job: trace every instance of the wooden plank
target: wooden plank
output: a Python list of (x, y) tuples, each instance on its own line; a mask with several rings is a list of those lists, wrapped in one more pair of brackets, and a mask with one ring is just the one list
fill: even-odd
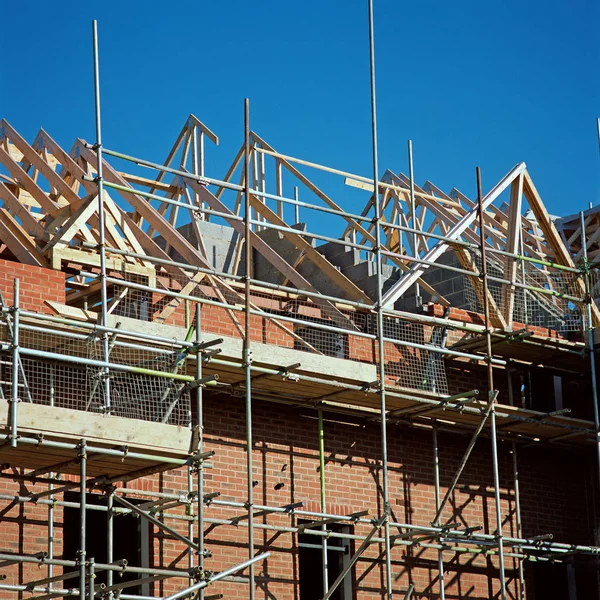
[[(184, 301), (181, 297), (171, 297), (167, 304), (163, 308), (161, 311), (153, 320), (159, 322), (165, 322), (169, 317)], [(206, 274), (200, 272), (196, 272), (190, 277), (189, 281), (185, 284), (181, 290), (181, 295), (190, 295), (196, 286), (197, 287), (206, 276)]]
[[(134, 253), (144, 255), (144, 250), (134, 234), (128, 222), (123, 217), (123, 211), (119, 208), (108, 194), (104, 198), (104, 204), (106, 211), (110, 216), (115, 224), (122, 232)], [(142, 264), (150, 268), (154, 268), (154, 264), (149, 261), (141, 260)]]
[(0, 208), (0, 239), (21, 263), (43, 267), (47, 267), (48, 263), (43, 256), (38, 250), (35, 244), (28, 235), (8, 212), (5, 208)]
[(45, 212), (49, 213), (61, 206), (52, 200), (34, 181), (21, 167), (18, 163), (16, 163), (4, 149), (0, 146), (0, 161), (7, 169), (11, 175), (23, 188), (27, 190), (40, 205)]
[(25, 230), (31, 235), (44, 243), (47, 241), (47, 232), (39, 223), (35, 217), (24, 207), (16, 196), (8, 189), (4, 183), (0, 182), (0, 196), (8, 209), (12, 211), (21, 221)]
[[(523, 184), (523, 176), (521, 175), (511, 184), (510, 209), (507, 242), (505, 249), (508, 253), (519, 254), (519, 243), (520, 239)], [(504, 315), (508, 328), (512, 328), (513, 320), (515, 293), (515, 286), (503, 284), (502, 288)], [(504, 278), (510, 281), (515, 281), (517, 269), (517, 260), (506, 257), (505, 260), (507, 267)]]
[[(18, 415), (18, 426), (29, 430), (43, 432), (46, 436), (54, 434), (71, 438), (75, 441), (86, 439), (92, 444), (97, 441), (103, 445), (127, 445), (133, 452), (137, 448), (149, 451), (153, 450), (162, 452), (179, 454), (184, 458), (189, 453), (191, 438), (191, 431), (188, 427), (171, 425), (109, 415), (101, 415), (89, 412), (22, 402), (19, 406)], [(0, 410), (3, 415), (8, 401), (0, 399)]]
[[(506, 241), (507, 230), (486, 210), (483, 215), (486, 226), (486, 236), (492, 237), (498, 245), (498, 248), (503, 248)], [(441, 197), (445, 199), (451, 198), (431, 182), (427, 181), (424, 189), (434, 192)], [(461, 199), (470, 209), (476, 208), (476, 203), (472, 201), (462, 194)], [(459, 204), (458, 205), (456, 212), (458, 218), (463, 217), (468, 211)], [(475, 237), (476, 243), (479, 244), (479, 238)], [(487, 208), (490, 210), (493, 205)]]
[(145, 178), (138, 175), (122, 172), (118, 172), (120, 176), (124, 178), (128, 183), (158, 190), (169, 193), (169, 192), (173, 193), (176, 192), (176, 187), (171, 183), (167, 183), (159, 182), (155, 179)]
[(21, 136), (10, 125), (4, 118), (0, 123), (0, 127), (4, 127), (6, 133), (8, 131), (8, 137), (11, 141), (23, 154), (27, 159), (47, 180), (50, 185), (54, 188), (70, 203), (78, 202), (79, 198), (67, 184)]
[(58, 315), (71, 319), (83, 321), (96, 321), (99, 313), (88, 311), (64, 304), (47, 300), (43, 302)]
[[(171, 226), (163, 216), (143, 198), (134, 193), (119, 192), (126, 202), (135, 208), (136, 212), (142, 216), (183, 258), (193, 265), (199, 265), (211, 269), (213, 268), (192, 245), (185, 239), (181, 233)], [(105, 180), (122, 186), (129, 187), (134, 192), (133, 188), (107, 163), (103, 161)], [(78, 152), (93, 166), (97, 167), (97, 156), (86, 147), (84, 140), (78, 140)]]
[[(290, 163), (284, 159), (280, 159), (281, 164), (330, 207), (341, 212), (344, 212), (341, 207), (325, 194), (313, 183), (307, 178)], [(375, 237), (360, 224), (353, 219), (349, 217), (342, 216), (349, 226), (365, 237), (371, 244), (376, 245)], [(419, 285), (430, 294), (438, 297), (438, 303), (447, 306), (451, 304), (444, 298), (432, 287), (426, 282), (418, 277)], [(409, 268), (402, 260), (396, 257), (388, 257), (390, 261), (400, 268), (403, 272), (408, 272)], [(264, 149), (275, 152), (274, 148), (272, 147), (254, 133), (252, 133), (254, 140), (259, 142)]]
[[(98, 208), (98, 196), (92, 194), (87, 197), (80, 206), (69, 218), (64, 225), (53, 237), (44, 250), (46, 251), (50, 250), (58, 245), (68, 245), (72, 240), (75, 235), (83, 230), (90, 216), (96, 212)], [(93, 240), (89, 234), (88, 230), (86, 237), (89, 241)]]
[[(96, 252), (89, 252), (70, 247), (54, 247), (50, 253), (50, 257), (53, 269), (61, 270), (60, 264), (64, 261), (87, 266), (100, 267), (100, 255)], [(128, 263), (124, 258), (119, 256), (109, 255), (106, 259), (106, 266), (107, 270), (111, 270), (139, 275), (146, 277), (153, 277), (154, 270), (139, 264)]]
[[(384, 305), (392, 304), (402, 296), (419, 278), (429, 267), (424, 264), (416, 264), (395, 283), (390, 288), (384, 295), (383, 300)], [(520, 163), (513, 168), (494, 188), (483, 197), (482, 205), (484, 210), (507, 188), (518, 175), (524, 171), (525, 167), (525, 163)], [(458, 240), (477, 218), (477, 211), (474, 209), (466, 215), (455, 225), (450, 230), (448, 234), (448, 238)], [(446, 250), (449, 246), (449, 242), (440, 239), (422, 259), (429, 262), (435, 262)]]
[[(492, 326), (504, 329), (508, 326), (498, 306), (488, 287), (484, 292), (482, 280), (475, 276), (468, 276), (471, 283), (482, 307), (484, 303), (484, 293), (487, 298), (488, 305), (490, 309), (490, 319)], [(463, 247), (457, 247), (454, 249), (461, 264), (464, 269), (472, 271), (476, 271), (476, 265), (468, 251)]]
[[(527, 230), (533, 225), (524, 215), (521, 215), (521, 221), (522, 233), (524, 240), (530, 243), (526, 248), (531, 252), (532, 256), (543, 260), (547, 258), (548, 254), (546, 252), (540, 253), (537, 249), (532, 247), (530, 244), (536, 243), (539, 238)], [(502, 202), (501, 208), (494, 205), (489, 206), (488, 209), (496, 218), (500, 222), (508, 224), (509, 219), (508, 215), (505, 211), (509, 209), (509, 207), (506, 202)], [(471, 200), (457, 188), (453, 188), (450, 195), (460, 199), (465, 202), (471, 202)], [(508, 230), (506, 230), (506, 234), (508, 234)]]
[[(297, 287), (302, 290), (318, 293), (320, 292), (299, 273), (261, 238), (251, 231), (250, 233), (252, 248), (256, 249), (260, 254)], [(230, 209), (226, 206), (208, 190), (193, 179), (188, 179), (187, 183), (200, 197), (204, 201), (212, 208), (224, 214), (223, 218), (239, 233), (243, 236), (245, 232), (243, 223), (236, 219), (228, 219), (227, 215), (234, 216)], [(311, 300), (315, 303), (325, 309), (327, 315), (342, 328), (351, 330), (357, 327), (329, 301), (318, 297)]]
[[(304, 252), (306, 257), (312, 262), (339, 288), (348, 294), (349, 299), (369, 304), (372, 304), (372, 300), (349, 279), (344, 275), (308, 242), (303, 237), (301, 231), (296, 234), (285, 231), (279, 231), (283, 236), (300, 250)], [(289, 225), (279, 217), (276, 213), (272, 211), (255, 196), (251, 194), (250, 199), (251, 206), (259, 213), (265, 217), (268, 221), (280, 227), (289, 227)]]
[[(536, 218), (537, 223), (544, 234), (546, 240), (553, 250), (558, 263), (567, 266), (575, 268), (575, 265), (569, 250), (565, 247), (559, 234), (546, 209), (528, 172), (525, 170), (523, 192)], [(593, 325), (597, 326), (600, 325), (600, 311), (593, 301), (591, 305)], [(585, 298), (586, 292), (584, 282), (578, 277), (575, 282), (582, 298)]]

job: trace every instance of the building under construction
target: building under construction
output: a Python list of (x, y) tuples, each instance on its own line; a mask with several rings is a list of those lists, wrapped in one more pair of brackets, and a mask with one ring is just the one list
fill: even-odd
[[(249, 128), (248, 105), (243, 142), (225, 175), (205, 173), (204, 158), (219, 138), (198, 119), (190, 115), (162, 165), (104, 147), (100, 139), (61, 148), (44, 129), (27, 141), (5, 120), (0, 121), (0, 407), (0, 598), (73, 599), (227, 598), (276, 600), (441, 599), (586, 600), (599, 597), (598, 482), (599, 427), (593, 330), (600, 324), (594, 266), (600, 252), (597, 210), (557, 220), (548, 214), (524, 162), (514, 166), (501, 181), (470, 198), (456, 189), (444, 192), (429, 180), (419, 187), (412, 176), (388, 170), (378, 180), (319, 165), (281, 153)], [(347, 212), (361, 198), (362, 212)]]

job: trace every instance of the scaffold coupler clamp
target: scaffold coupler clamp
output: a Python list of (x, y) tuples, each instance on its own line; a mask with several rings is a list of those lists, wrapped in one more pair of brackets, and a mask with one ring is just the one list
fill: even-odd
[(194, 455), (190, 457), (190, 464), (192, 472), (196, 474), (201, 470), (205, 461), (206, 460), (213, 457), (216, 453), (213, 449), (208, 451), (202, 452)]
[(249, 366), (251, 365), (253, 361), (253, 357), (252, 352), (250, 349), (245, 348), (243, 354), (243, 366)]
[(77, 446), (78, 453), (76, 458), (80, 461), (87, 458), (87, 445), (85, 440), (81, 440), (81, 441)]

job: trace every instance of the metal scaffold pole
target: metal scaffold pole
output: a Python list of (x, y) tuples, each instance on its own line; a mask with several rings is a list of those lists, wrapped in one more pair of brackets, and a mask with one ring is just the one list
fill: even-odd
[[(435, 500), (436, 514), (438, 514), (440, 510), (440, 482), (439, 459), (438, 432), (438, 428), (437, 421), (434, 420), (432, 427), (433, 441), (434, 474), (434, 486)], [(440, 600), (445, 600), (445, 579), (443, 555), (443, 549), (438, 549), (438, 566), (439, 588), (439, 596)]]
[[(319, 441), (319, 464), (320, 486), (320, 492), (321, 512), (326, 514), (326, 495), (325, 470), (324, 428), (323, 410), (319, 408), (318, 413)], [(327, 537), (323, 535), (322, 542), (322, 567), (323, 589), (323, 594), (326, 595), (329, 589), (328, 549)], [(327, 527), (324, 523), (321, 527), (322, 531), (326, 531)]]
[(388, 476), (387, 437), (387, 420), (385, 370), (383, 302), (383, 272), (381, 240), (381, 223), (382, 213), (379, 190), (376, 93), (373, 0), (368, 0), (369, 29), (370, 71), (371, 113), (372, 141), (373, 181), (375, 216), (374, 222), (375, 230), (375, 245), (373, 249), (376, 261), (377, 299), (377, 342), (379, 358), (378, 370), (379, 382), (381, 428), (381, 470), (384, 538), (385, 574), (385, 587), (388, 600), (392, 598), (392, 583), (391, 550), (389, 517), (391, 510), (389, 500)]
[[(248, 543), (248, 552), (249, 560), (253, 560), (254, 554), (253, 479), (253, 450), (251, 370), (252, 360), (250, 345), (251, 328), (250, 319), (250, 280), (252, 269), (251, 220), (250, 195), (250, 123), (249, 98), (244, 100), (244, 234), (245, 282), (244, 286), (245, 306), (245, 323), (243, 347), (243, 364), (245, 371), (246, 428), (247, 476)], [(254, 600), (255, 594), (255, 573), (254, 562), (250, 562), (248, 570), (249, 574), (249, 600)]]
[[(197, 515), (198, 563), (201, 573), (204, 569), (204, 482), (203, 463), (197, 464)], [(203, 454), (203, 430), (204, 426), (203, 417), (203, 387), (199, 385), (196, 389), (196, 425), (198, 432), (198, 446), (197, 450), (199, 454)], [(199, 381), (202, 377), (202, 357), (199, 347), (202, 340), (201, 327), (201, 305), (197, 302), (196, 307), (195, 315), (196, 343), (198, 347), (196, 357), (196, 379)], [(204, 591), (202, 588), (199, 593), (200, 600), (204, 599)]]
[(86, 600), (86, 532), (86, 525), (87, 489), (86, 490), (87, 472), (87, 452), (85, 440), (82, 440), (79, 448), (80, 474), (80, 531), (78, 556), (77, 560), (79, 565), (79, 592), (80, 600)]
[(478, 214), (480, 234), (481, 270), (481, 278), (482, 282), (486, 343), (488, 385), (491, 438), (496, 517), (496, 538), (498, 547), (500, 590), (502, 600), (506, 600), (507, 596), (506, 591), (504, 548), (502, 529), (502, 521), (500, 491), (496, 420), (495, 406), (497, 394), (494, 388), (490, 316), (489, 311), (489, 294), (486, 255), (486, 240), (482, 194), (481, 175), (480, 167), (476, 168), (477, 185)]
[[(514, 487), (516, 537), (520, 538), (522, 535), (522, 523), (521, 518), (520, 493), (517, 447), (515, 442), (512, 442), (513, 473)], [(524, 567), (522, 559), (518, 559), (518, 589), (517, 600), (525, 600), (526, 595), (524, 575)]]
[(598, 460), (598, 480), (600, 484), (600, 416), (598, 402), (597, 377), (596, 373), (594, 341), (594, 330), (592, 316), (592, 307), (591, 305), (593, 301), (588, 260), (587, 240), (584, 213), (581, 211), (580, 216), (582, 259), (582, 264), (584, 280), (586, 292), (586, 313), (587, 345), (589, 354), (593, 409), (594, 421), (596, 432), (596, 449)]
[(18, 430), (18, 411), (19, 395), (18, 391), (19, 385), (19, 367), (20, 363), (19, 342), (20, 302), (20, 280), (15, 277), (13, 291), (13, 306), (12, 313), (13, 317), (12, 328), (12, 370), (11, 385), (10, 438), (10, 448), (17, 448)]
[[(94, 84), (96, 142), (94, 146), (97, 156), (97, 174), (96, 181), (98, 189), (98, 247), (100, 262), (100, 271), (99, 275), (101, 294), (101, 322), (102, 326), (108, 326), (108, 303), (106, 259), (105, 223), (104, 199), (103, 168), (102, 135), (100, 93), (99, 57), (98, 40), (98, 32), (97, 21), (94, 19), (92, 28), (93, 40)], [(109, 368), (102, 369), (102, 381), (104, 392), (104, 411), (110, 413), (110, 387)], [(104, 362), (108, 362), (110, 353), (108, 332), (104, 331), (101, 336)]]
[[(111, 485), (106, 491), (107, 497), (107, 538), (106, 542), (107, 546), (107, 563), (112, 563), (114, 558), (113, 553), (114, 543), (113, 545), (114, 537), (114, 517), (115, 513), (114, 508), (115, 487)], [(107, 571), (107, 588), (113, 585), (113, 571)], [(112, 590), (109, 594), (109, 600), (114, 597)]]
[[(409, 185), (410, 189), (410, 213), (412, 229), (413, 229), (412, 236), (412, 250), (415, 259), (418, 259), (418, 243), (417, 228), (416, 205), (415, 198), (414, 175), (414, 170), (413, 151), (412, 140), (408, 140), (409, 175), (410, 181)], [(415, 283), (414, 290), (415, 288), (415, 300), (417, 303), (420, 292), (419, 284)]]

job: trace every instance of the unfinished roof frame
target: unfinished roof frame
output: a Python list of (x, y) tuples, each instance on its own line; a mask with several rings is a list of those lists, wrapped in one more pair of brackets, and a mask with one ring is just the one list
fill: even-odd
[[(395, 546), (437, 549), (440, 597), (444, 598), (444, 554), (485, 552), (502, 563), (505, 557), (519, 558), (518, 597), (523, 598), (523, 561), (554, 560), (577, 553), (598, 555), (600, 548), (503, 535), (502, 526), (487, 534), (443, 523), (437, 457), (434, 466), (438, 519), (432, 524), (414, 525), (392, 521), (384, 491), (381, 515), (327, 514), (323, 411), (339, 411), (381, 421), (384, 448), (387, 421), (407, 421), (432, 430), (434, 456), (438, 457), (437, 431), (446, 428), (473, 433), (463, 464), (489, 419), (506, 422), (502, 435), (513, 442), (515, 487), (518, 491), (517, 444), (539, 437), (550, 443), (598, 442), (597, 398), (594, 381), (595, 424), (501, 405), (491, 385), (483, 402), (472, 389), (455, 396), (401, 388), (390, 383), (385, 354), (390, 345), (499, 366), (506, 362), (490, 341), (513, 339), (515, 292), (520, 288), (553, 302), (578, 304), (590, 331), (600, 320), (591, 292), (585, 241), (582, 245), (582, 268), (578, 268), (570, 253), (572, 241), (561, 236), (545, 209), (523, 162), (476, 202), (454, 189), (447, 195), (430, 182), (417, 187), (413, 178), (387, 171), (383, 179), (363, 177), (281, 154), (249, 128), (247, 111), (244, 143), (222, 181), (204, 175), (205, 137), (218, 144), (217, 135), (191, 114), (162, 166), (102, 147), (97, 79), (97, 140), (93, 146), (79, 139), (68, 154), (42, 129), (31, 147), (4, 119), (0, 124), (0, 160), (10, 175), (0, 175), (0, 239), (20, 262), (69, 271), (70, 303), (91, 305), (102, 315), (98, 323), (86, 310), (57, 307), (54, 317), (20, 309), (18, 279), (15, 284), (13, 307), (3, 307), (2, 315), (11, 337), (2, 347), (14, 364), (10, 403), (10, 432), (0, 437), (14, 449), (43, 445), (65, 452), (65, 460), (41, 470), (30, 468), (22, 480), (48, 483), (48, 494), (4, 499), (47, 504), (51, 524), (53, 508), (61, 503), (52, 473), (79, 468), (79, 481), (62, 485), (80, 491), (80, 561), (56, 560), (48, 531), (48, 556), (0, 555), (0, 560), (47, 565), (48, 577), (26, 585), (0, 585), (0, 589), (36, 592), (41, 599), (76, 593), (94, 598), (94, 570), (122, 571), (111, 543), (112, 516), (133, 510), (125, 498), (130, 491), (114, 484), (175, 467), (188, 467), (188, 496), (154, 495), (138, 514), (171, 534), (173, 530), (151, 514), (159, 506), (166, 519), (182, 520), (168, 509), (193, 504), (196, 514), (186, 516), (188, 536), (178, 540), (188, 549), (188, 569), (128, 568), (155, 581), (174, 576), (183, 580), (182, 591), (172, 599), (204, 589), (200, 583), (205, 574), (204, 526), (248, 527), (248, 561), (204, 582), (208, 584), (248, 567), (248, 598), (255, 596), (254, 564), (267, 556), (254, 556), (254, 529), (266, 529), (294, 535), (300, 527), (258, 523), (256, 517), (282, 514), (322, 520), (321, 527), (302, 529), (326, 545), (328, 537), (349, 537), (363, 542), (353, 560), (371, 543), (385, 543), (387, 594), (391, 596), (391, 551)], [(103, 360), (85, 361), (99, 370), (106, 412), (111, 413), (111, 373), (130, 372), (175, 380), (193, 386), (196, 401), (195, 446), (190, 456), (172, 458), (95, 445), (85, 438), (76, 443), (40, 439), (19, 428), (19, 407), (25, 376), (20, 362), (27, 357), (79, 362), (67, 353), (22, 345), (19, 336), (41, 322), (65, 339), (93, 331), (102, 339)], [(319, 417), (321, 512), (306, 511), (300, 506), (271, 507), (255, 504), (252, 495), (252, 432), (250, 414), (253, 398), (314, 407)], [(378, 378), (359, 385), (303, 372), (300, 364), (261, 366), (251, 360), (250, 317), (266, 318), (303, 348), (318, 354), (322, 352), (285, 326), (289, 323), (370, 340), (378, 344)], [(231, 387), (243, 382), (247, 412), (248, 497), (235, 503), (206, 492), (202, 475), (210, 454), (202, 443), (203, 387), (226, 382), (218, 368), (244, 372), (226, 383)], [(393, 304), (415, 284), (447, 307), (451, 303), (422, 277), (434, 266), (469, 277), (487, 315), (480, 325), (395, 309)], [(160, 294), (168, 299), (156, 320), (165, 322), (182, 303), (187, 307), (187, 335), (175, 340), (113, 325), (111, 314), (134, 291)], [(368, 255), (381, 279), (384, 263), (403, 272), (384, 294), (379, 280), (377, 297), (371, 298), (308, 240), (320, 240)], [(105, 490), (109, 497), (109, 559), (105, 565), (86, 560), (85, 494), (91, 487)], [(383, 318), (466, 333), (488, 341), (485, 350), (466, 351), (440, 343), (396, 339), (385, 334)], [(242, 273), (219, 271), (210, 261), (199, 221), (221, 218), (239, 233), (234, 262), (247, 264)], [(296, 163), (343, 177), (346, 185), (366, 191), (371, 196), (361, 216), (346, 211), (296, 167)], [(239, 360), (218, 357), (218, 338), (209, 339), (202, 325), (202, 307), (223, 307), (245, 343)], [(113, 348), (150, 345), (171, 344), (181, 357), (174, 370), (151, 370), (128, 366), (111, 355)], [(336, 216), (346, 225), (342, 240), (296, 228), (283, 218), (289, 206)], [(107, 478), (87, 477), (96, 455), (141, 461), (139, 468)], [(251, 274), (253, 249), (284, 276), (283, 283), (264, 281)], [(314, 386), (303, 395), (275, 394), (269, 380), (290, 376)], [(291, 316), (271, 312), (260, 296), (276, 296), (301, 303), (304, 311)], [(296, 257), (292, 262), (263, 240), (260, 233), (273, 230), (295, 247)], [(284, 195), (284, 172), (322, 202), (318, 205)], [(158, 170), (155, 179), (118, 171), (102, 155)], [(298, 272), (305, 263), (312, 263), (340, 293), (330, 293)], [(327, 523), (351, 522), (374, 526), (366, 536), (328, 531)], [(487, 260), (475, 261), (484, 248), (505, 265), (502, 277), (485, 274)], [(73, 569), (80, 581), (77, 588), (58, 588), (52, 584), (68, 579), (52, 572), (55, 566)], [(207, 502), (237, 512), (228, 521), (205, 516)], [(379, 321), (373, 332), (359, 329), (352, 313), (375, 315)], [(274, 160), (275, 193), (267, 193), (266, 158)], [(553, 339), (552, 346), (580, 355), (584, 345)], [(449, 250), (455, 251), (461, 266), (456, 268), (436, 261)], [(188, 213), (196, 239), (188, 239), (177, 229)], [(501, 295), (494, 298), (487, 281), (501, 284)], [(535, 220), (522, 216), (524, 200), (530, 204)], [(510, 201), (499, 207), (493, 205), (509, 189)], [(324, 571), (324, 598), (333, 593)], [(110, 577), (107, 591), (124, 589)], [(579, 234), (586, 241), (586, 221), (580, 221)], [(231, 192), (235, 197), (230, 209), (223, 198)], [(357, 403), (352, 393), (373, 399)], [(494, 427), (488, 433), (494, 445), (498, 434)], [(306, 320), (311, 311), (318, 313), (320, 320)], [(537, 285), (524, 277), (535, 272)], [(240, 169), (239, 183), (231, 182)]]

